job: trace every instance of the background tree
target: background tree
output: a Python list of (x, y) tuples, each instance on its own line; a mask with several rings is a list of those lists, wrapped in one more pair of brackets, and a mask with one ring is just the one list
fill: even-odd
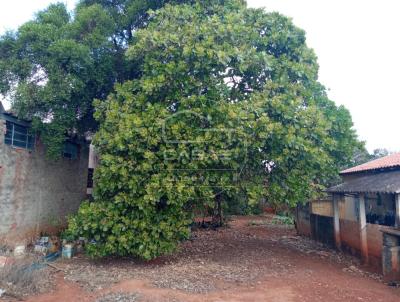
[(372, 154), (371, 155), (371, 160), (376, 159), (387, 156), (393, 153), (393, 152), (390, 151), (384, 148), (377, 148), (379, 149), (374, 149)]
[(369, 153), (365, 146), (365, 142), (360, 142), (356, 147), (354, 150), (354, 153), (351, 160), (349, 164), (343, 165), (342, 170), (359, 165), (363, 164), (367, 162), (387, 156), (394, 153), (384, 148), (380, 148), (376, 149), (371, 153)]
[(47, 144), (50, 155), (59, 156), (61, 147), (67, 133), (83, 133), (96, 127), (93, 118), (92, 102), (95, 97), (104, 98), (111, 90), (115, 81), (115, 75), (110, 42), (107, 38), (113, 31), (113, 25), (112, 20), (100, 6), (96, 5), (86, 9), (77, 11), (74, 23), (63, 4), (50, 5), (47, 10), (38, 13), (35, 19), (21, 26), (17, 32), (8, 32), (0, 40), (0, 63), (1, 93), (7, 95), (11, 98), (13, 109), (21, 117), (33, 119), (35, 128), (41, 132), (43, 141)]
[(305, 45), (305, 32), (293, 25), (290, 19), (276, 13), (267, 13), (259, 9), (250, 9), (241, 1), (205, 1), (182, 5), (167, 5), (148, 16), (149, 22), (146, 27), (135, 32), (126, 57), (137, 66), (141, 77), (117, 86), (116, 92), (110, 95), (106, 102), (96, 101), (96, 117), (100, 125), (94, 141), (102, 157), (101, 164), (96, 173), (97, 184), (94, 203), (84, 203), (76, 217), (71, 218), (69, 231), (74, 235), (94, 238), (97, 244), (88, 248), (93, 255), (130, 254), (151, 258), (173, 250), (179, 240), (188, 236), (188, 225), (194, 208), (213, 207), (220, 224), (222, 204), (238, 194), (249, 204), (255, 203), (265, 196), (270, 202), (294, 205), (315, 196), (344, 163), (350, 161), (357, 142), (349, 113), (345, 108), (336, 106), (328, 99), (324, 88), (318, 81), (318, 67), (315, 54)]
[(0, 92), (12, 102), (12, 110), (22, 118), (33, 119), (34, 128), (41, 133), (41, 138), (47, 146), (48, 154), (55, 158), (60, 156), (62, 146), (67, 134), (84, 135), (86, 131), (93, 132), (97, 129), (97, 123), (93, 118), (93, 108), (92, 103), (94, 99), (105, 99), (113, 90), (115, 83), (137, 78), (139, 74), (134, 61), (126, 59), (125, 54), (128, 44), (132, 42), (132, 35), (135, 30), (146, 25), (148, 18), (147, 9), (157, 9), (169, 1), (147, 1), (127, 0), (121, 1), (81, 0), (73, 13), (69, 13), (64, 4), (52, 4), (46, 9), (36, 14), (34, 19), (24, 24), (16, 32), (8, 32), (0, 37)]

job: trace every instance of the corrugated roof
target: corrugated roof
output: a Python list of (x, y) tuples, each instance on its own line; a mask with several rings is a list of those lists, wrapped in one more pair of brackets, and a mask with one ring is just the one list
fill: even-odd
[(371, 174), (361, 175), (352, 179), (341, 184), (328, 189), (327, 191), (331, 193), (400, 193), (400, 171), (398, 170), (396, 171), (390, 171)]
[(384, 169), (396, 167), (400, 167), (400, 153), (395, 153), (390, 155), (380, 158), (352, 168), (343, 171), (339, 174), (348, 174), (366, 171)]

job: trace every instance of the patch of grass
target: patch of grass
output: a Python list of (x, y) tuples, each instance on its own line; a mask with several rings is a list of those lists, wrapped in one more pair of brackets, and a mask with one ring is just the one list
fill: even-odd
[(269, 221), (265, 220), (253, 220), (249, 222), (248, 225), (251, 226), (265, 226), (271, 224)]
[(273, 216), (267, 220), (253, 220), (248, 223), (249, 226), (260, 226), (277, 225), (281, 225), (290, 226), (294, 225), (294, 218), (290, 216), (287, 216), (275, 215)]
[(133, 302), (138, 301), (138, 296), (137, 294), (118, 292), (114, 293), (111, 293), (104, 295), (96, 300), (96, 302), (116, 302), (114, 301), (123, 302)]
[(272, 220), (271, 223), (271, 224), (280, 225), (294, 225), (294, 218), (290, 216), (283, 216), (275, 215)]

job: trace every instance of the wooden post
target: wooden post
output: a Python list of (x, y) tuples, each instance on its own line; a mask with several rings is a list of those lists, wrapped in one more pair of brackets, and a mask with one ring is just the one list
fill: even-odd
[(364, 194), (363, 194), (359, 194), (359, 221), (360, 241), (360, 245), (362, 257), (365, 263), (368, 263), (369, 258), (368, 253), (367, 231), (366, 213), (365, 196)]
[(395, 224), (396, 228), (400, 228), (400, 194), (395, 194)]
[(340, 219), (339, 206), (339, 199), (337, 194), (333, 194), (333, 206), (334, 230), (335, 244), (337, 249), (341, 249), (341, 243), (340, 228), (340, 224), (339, 217)]

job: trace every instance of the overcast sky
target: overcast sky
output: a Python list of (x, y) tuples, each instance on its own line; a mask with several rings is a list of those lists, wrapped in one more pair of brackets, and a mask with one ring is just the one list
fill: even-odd
[[(248, 0), (249, 5), (253, 7), (264, 7), (269, 11), (278, 11), (293, 18), (294, 23), (306, 31), (308, 45), (314, 49), (319, 59), (320, 71), (320, 80), (329, 90), (329, 97), (337, 103), (345, 105), (351, 112), (355, 126), (360, 138), (367, 141), (367, 146), (370, 151), (376, 148), (387, 148), (393, 151), (400, 151), (400, 139), (397, 135), (400, 129), (400, 88), (398, 74), (400, 70), (400, 20), (398, 16), (400, 9), (400, 1), (394, 0), (338, 0), (334, 1), (308, 0)], [(34, 12), (46, 7), (53, 0), (18, 0), (6, 1), (2, 0), (0, 4), (0, 34), (7, 29), (14, 29), (24, 22), (32, 18)], [(64, 0), (71, 10), (77, 0)]]

